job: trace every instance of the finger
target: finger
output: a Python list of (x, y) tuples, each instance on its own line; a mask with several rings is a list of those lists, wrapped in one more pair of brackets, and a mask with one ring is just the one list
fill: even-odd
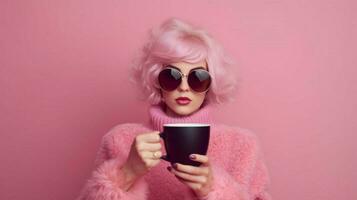
[(157, 151), (153, 153), (153, 155), (154, 159), (159, 160), (160, 160), (160, 159), (162, 155), (161, 151)]
[(151, 168), (157, 165), (160, 161), (161, 160), (158, 160), (148, 159), (144, 161), (145, 165), (147, 168)]
[(199, 190), (202, 186), (202, 184), (189, 181), (183, 179), (175, 175), (176, 178), (181, 182), (186, 185), (190, 188), (194, 190)]
[(159, 160), (162, 155), (163, 154), (159, 151), (154, 152), (150, 151), (142, 151), (144, 152), (140, 152), (141, 157), (145, 159), (148, 159)]
[(161, 143), (145, 143), (144, 142), (137, 144), (137, 146), (136, 147), (138, 151), (157, 151), (161, 150), (162, 146)]
[(160, 138), (159, 133), (161, 133), (157, 131), (155, 132), (154, 132), (143, 134), (137, 136), (136, 139), (140, 141), (144, 141), (150, 143), (155, 143), (160, 142)]
[(178, 171), (173, 168), (170, 171), (170, 172), (183, 179), (186, 181), (189, 181), (195, 183), (202, 183), (200, 184), (206, 183), (207, 179), (205, 176), (195, 175), (188, 174), (183, 172)]
[(207, 165), (209, 164), (209, 160), (208, 156), (204, 155), (196, 154), (191, 154), (190, 157), (191, 160), (199, 162), (203, 164)]
[(160, 159), (159, 159), (154, 159), (156, 160), (152, 160), (153, 167), (154, 166), (158, 165), (161, 161)]
[(202, 167), (204, 166), (197, 167), (189, 165), (186, 165), (177, 163), (173, 165), (177, 166), (175, 168), (176, 170), (190, 174), (197, 175), (206, 175), (210, 172), (209, 171), (208, 167)]

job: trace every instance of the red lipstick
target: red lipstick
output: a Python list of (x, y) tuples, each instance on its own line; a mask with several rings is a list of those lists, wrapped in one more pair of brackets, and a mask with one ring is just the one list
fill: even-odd
[(191, 101), (191, 99), (187, 97), (180, 97), (176, 99), (175, 99), (178, 104), (181, 105), (186, 105), (190, 103)]

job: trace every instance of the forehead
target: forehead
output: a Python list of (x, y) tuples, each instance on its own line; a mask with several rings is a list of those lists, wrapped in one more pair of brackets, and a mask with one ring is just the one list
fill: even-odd
[(170, 65), (171, 65), (178, 68), (183, 72), (189, 72), (191, 70), (195, 68), (199, 68), (200, 67), (206, 69), (204, 70), (209, 70), (207, 69), (207, 65), (206, 61), (200, 61), (202, 62), (192, 63), (184, 62), (180, 62), (170, 63)]

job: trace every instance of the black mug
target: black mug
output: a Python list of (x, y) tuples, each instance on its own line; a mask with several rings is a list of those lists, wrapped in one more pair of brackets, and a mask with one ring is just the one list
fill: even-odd
[(163, 132), (160, 133), (160, 137), (162, 138), (164, 142), (167, 155), (161, 157), (162, 159), (167, 161), (171, 163), (171, 164), (176, 163), (195, 166), (200, 166), (201, 162), (194, 161), (189, 158), (189, 154), (197, 154), (206, 155), (208, 150), (210, 134), (210, 124), (184, 123), (179, 124), (163, 124)]

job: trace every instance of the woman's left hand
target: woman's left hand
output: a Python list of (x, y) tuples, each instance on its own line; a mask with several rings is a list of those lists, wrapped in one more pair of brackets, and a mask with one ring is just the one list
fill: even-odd
[(190, 157), (191, 160), (196, 161), (201, 163), (203, 164), (198, 167), (197, 167), (189, 165), (185, 165), (177, 163), (173, 164), (173, 168), (169, 166), (168, 170), (176, 176), (182, 183), (186, 185), (193, 190), (197, 197), (203, 197), (207, 196), (212, 189), (213, 181), (213, 177), (211, 168), (209, 160), (207, 156), (203, 155), (195, 154), (191, 154)]

